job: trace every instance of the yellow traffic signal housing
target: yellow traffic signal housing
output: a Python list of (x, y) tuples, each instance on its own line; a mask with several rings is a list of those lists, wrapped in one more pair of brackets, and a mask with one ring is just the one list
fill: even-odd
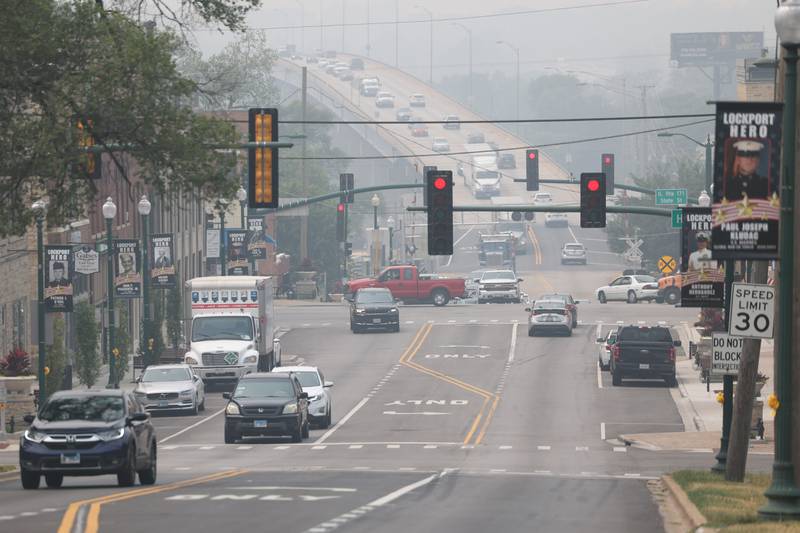
[[(248, 205), (252, 208), (274, 208), (278, 206), (278, 160), (276, 148), (262, 147), (249, 147), (248, 152)], [(249, 143), (262, 143), (277, 142), (278, 134), (278, 110), (273, 108), (251, 108), (248, 115), (249, 123)]]

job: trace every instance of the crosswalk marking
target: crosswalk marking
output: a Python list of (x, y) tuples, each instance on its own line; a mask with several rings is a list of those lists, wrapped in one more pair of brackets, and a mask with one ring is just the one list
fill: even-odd
[(542, 451), (549, 451), (551, 448), (551, 446), (547, 445), (539, 445), (538, 447), (537, 445), (537, 450)]
[(286, 445), (280, 445), (282, 446), (277, 446), (276, 445), (275, 450), (285, 450), (290, 449), (290, 446)]
[(214, 446), (202, 446), (198, 448), (201, 450), (211, 450), (215, 448)]
[(396, 444), (389, 444), (385, 446), (388, 448), (386, 449), (396, 449), (400, 448), (400, 445)]
[(424, 449), (436, 449), (439, 447), (436, 445), (426, 445), (425, 444)]
[(614, 452), (627, 452), (627, 447), (625, 446), (616, 446), (612, 448)]
[(253, 448), (252, 446), (238, 446), (237, 449), (240, 450), (249, 450)]
[(498, 449), (503, 450), (507, 450), (512, 449), (512, 446), (510, 445), (502, 445), (498, 447), (500, 448)]
[(588, 451), (589, 448), (585, 446), (576, 446), (575, 449), (575, 451)]

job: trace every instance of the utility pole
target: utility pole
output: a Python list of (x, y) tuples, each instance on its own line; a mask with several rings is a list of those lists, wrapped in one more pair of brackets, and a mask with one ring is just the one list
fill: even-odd
[[(648, 140), (646, 134), (639, 139), (640, 147), (639, 155), (640, 165), (640, 177), (644, 177), (646, 171), (648, 148)], [(641, 97), (642, 115), (647, 117), (647, 90), (655, 87), (655, 85), (640, 85), (636, 87), (639, 88), (641, 92)], [(642, 127), (643, 130), (648, 129), (647, 120), (643, 118)]]
[(471, 107), (474, 103), (473, 101), (474, 97), (473, 74), (473, 50), (472, 31), (464, 25), (456, 22), (453, 22), (452, 24), (463, 29), (463, 30), (467, 32), (468, 40), (468, 68), (469, 88), (468, 101)]
[(341, 40), (341, 50), (344, 54), (345, 50), (345, 35), (346, 31), (345, 27), (346, 13), (346, 0), (342, 0), (342, 17)]
[[(301, 118), (302, 122), (301, 131), (302, 138), (301, 143), (301, 158), (300, 167), (303, 193), (307, 195), (308, 191), (308, 187), (305, 164), (307, 143), (306, 136), (307, 100), (308, 85), (307, 84), (307, 67), (303, 66), (302, 69), (301, 94)], [(301, 254), (300, 262), (304, 260), (308, 257), (308, 217), (304, 215), (301, 219), (300, 252)]]
[(395, 68), (399, 68), (399, 0), (395, 0), (395, 64)]
[[(729, 375), (723, 375), (723, 411), (722, 432), (720, 444), (720, 449), (716, 457), (717, 462), (710, 470), (721, 473), (725, 473), (727, 460), (728, 448), (733, 412), (733, 376)], [(731, 303), (731, 292), (734, 275), (735, 261), (729, 259), (725, 261), (725, 278), (724, 285), (725, 289), (724, 306), (725, 331), (729, 330)]]
[(324, 30), (323, 25), (323, 0), (320, 0), (320, 50), (324, 52), (324, 43), (323, 34)]
[(46, 376), (45, 372), (46, 360), (45, 325), (44, 271), (44, 241), (43, 228), (45, 220), (46, 210), (46, 203), (42, 200), (38, 200), (33, 204), (32, 208), (36, 216), (37, 238), (37, 308), (38, 365), (39, 404), (41, 406), (46, 398)]
[(367, 57), (371, 57), (370, 31), (370, 0), (367, 0), (366, 5), (366, 47)]

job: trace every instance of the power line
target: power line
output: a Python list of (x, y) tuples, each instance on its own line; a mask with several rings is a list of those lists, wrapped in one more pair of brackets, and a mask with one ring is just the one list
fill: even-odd
[[(471, 15), (452, 17), (399, 20), (352, 22), (321, 24), (307, 24), (259, 27), (253, 26), (246, 27), (249, 30), (281, 30), (333, 28), (390, 25), (400, 24), (404, 25), (424, 23), (428, 24), (432, 23), (464, 21), (513, 16), (519, 16), (586, 9), (604, 7), (612, 7), (649, 2), (649, 0), (621, 0), (617, 1), (589, 4), (579, 4), (568, 6), (496, 13), (477, 15)], [(201, 31), (219, 31), (214, 28), (202, 28)]]
[[(406, 125), (410, 123), (417, 124), (431, 124), (436, 125), (454, 122), (461, 124), (486, 124), (509, 123), (563, 123), (586, 122), (621, 121), (660, 120), (695, 118), (705, 118), (714, 117), (714, 113), (688, 113), (682, 114), (630, 116), (595, 117), (552, 118), (532, 119), (481, 119), (450, 121), (442, 120), (415, 120), (409, 121), (387, 120), (331, 120), (327, 121), (321, 120), (279, 120), (279, 124), (334, 125), (395, 125), (399, 124)], [(233, 120), (230, 122), (241, 123), (247, 123), (247, 120)]]
[(522, 150), (532, 148), (544, 148), (571, 145), (633, 136), (692, 126), (712, 122), (714, 118), (675, 125), (667, 127), (657, 128), (604, 136), (549, 143), (486, 150), (450, 152), (445, 153), (435, 152), (420, 154), (410, 154), (363, 156), (326, 156), (294, 157), (282, 157), (283, 160), (370, 160), (393, 159), (452, 156)]

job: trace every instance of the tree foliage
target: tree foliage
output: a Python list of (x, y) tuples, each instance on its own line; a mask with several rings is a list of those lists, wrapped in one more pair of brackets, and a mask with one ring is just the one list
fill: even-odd
[(164, 0), (117, 0), (105, 2), (109, 8), (119, 9), (139, 21), (158, 19), (164, 24), (186, 28), (191, 27), (193, 22), (198, 19), (207, 24), (220, 25), (231, 30), (243, 30), (245, 17), (251, 10), (261, 5), (261, 0), (182, 0), (178, 3)]
[(45, 380), (46, 392), (48, 397), (54, 393), (62, 389), (64, 378), (64, 372), (67, 362), (67, 353), (65, 345), (65, 321), (62, 313), (53, 314), (52, 325), (53, 342), (48, 348), (46, 352), (46, 361), (45, 363), (49, 370)]
[[(181, 318), (183, 315), (181, 293), (181, 289), (179, 285), (176, 286), (167, 292), (166, 312), (167, 320), (166, 318), (167, 338), (169, 343), (172, 348), (176, 348), (180, 345), (182, 330), (182, 322)], [(179, 275), (176, 271), (176, 276), (179, 280)]]
[(129, 356), (132, 350), (132, 342), (130, 328), (129, 300), (116, 301), (116, 316), (118, 325), (114, 332), (115, 336), (114, 343), (112, 350), (117, 349), (119, 354), (112, 353), (112, 357), (116, 357), (115, 363), (116, 377), (116, 382), (120, 383), (127, 372), (128, 368)]
[(87, 301), (82, 301), (75, 306), (76, 336), (76, 345), (75, 360), (76, 372), (81, 383), (92, 388), (97, 382), (99, 376), (101, 363), (98, 348), (99, 329), (95, 316), (94, 307)]
[[(207, 198), (232, 195), (237, 185), (230, 171), (235, 164), (235, 155), (207, 149), (207, 144), (227, 144), (240, 140), (231, 124), (195, 113), (185, 105), (198, 88), (195, 83), (178, 73), (172, 56), (180, 42), (172, 32), (146, 29), (122, 13), (104, 11), (95, 1), (13, 0), (0, 19), (0, 122), (5, 126), (0, 131), (0, 236), (22, 233), (34, 216), (28, 207), (37, 197), (49, 197), (48, 220), (53, 225), (84, 215), (87, 204), (93, 202), (98, 186), (84, 171), (85, 156), (77, 126), (80, 121), (99, 147), (118, 149), (103, 155), (102, 173), (129, 179), (134, 170), (144, 182), (163, 194), (170, 188), (195, 191)], [(204, 0), (187, 0), (184, 4), (203, 4), (213, 11), (213, 5), (229, 2)]]

